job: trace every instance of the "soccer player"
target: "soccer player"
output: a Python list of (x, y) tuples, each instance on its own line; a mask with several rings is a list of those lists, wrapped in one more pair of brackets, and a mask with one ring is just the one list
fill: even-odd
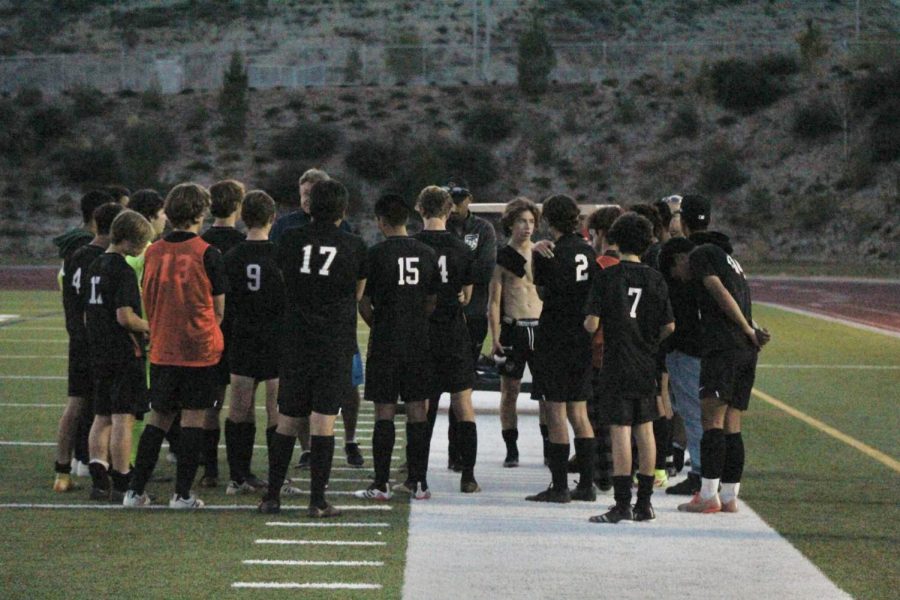
[[(501, 377), (501, 396), (500, 415), (502, 434), (507, 453), (503, 463), (504, 467), (511, 468), (519, 466), (517, 414), (517, 401), (525, 368), (529, 366), (534, 378), (534, 339), (543, 305), (534, 283), (531, 238), (540, 220), (540, 210), (534, 202), (524, 196), (507, 203), (500, 223), (509, 242), (497, 251), (497, 258), (489, 289), (488, 312), (493, 356), (503, 356), (503, 362), (499, 369)], [(546, 423), (545, 408), (537, 382), (533, 380), (531, 397), (539, 402), (541, 435), (544, 441), (544, 458), (547, 459), (548, 432)]]
[[(648, 521), (656, 518), (650, 501), (653, 491), (656, 453), (652, 422), (659, 416), (656, 400), (658, 381), (656, 357), (659, 341), (675, 330), (665, 282), (660, 272), (640, 262), (640, 258), (652, 242), (652, 225), (646, 218), (634, 213), (628, 213), (618, 218), (609, 230), (609, 239), (619, 247), (622, 261), (601, 271), (593, 285), (586, 309), (585, 329), (594, 333), (602, 322), (604, 344), (602, 374), (601, 410), (610, 424), (613, 460), (613, 480), (615, 504), (607, 513), (591, 518), (592, 522), (615, 523), (625, 520)], [(636, 505), (631, 507), (632, 432), (636, 439), (639, 455), (638, 492)]]
[[(214, 224), (200, 237), (220, 252), (223, 256), (232, 248), (244, 241), (246, 236), (235, 227), (245, 192), (244, 184), (234, 180), (223, 180), (212, 185), (209, 189), (211, 200), (210, 211), (214, 218)], [(228, 358), (231, 333), (230, 309), (226, 303), (225, 317), (221, 325), (225, 346), (221, 359), (217, 367), (217, 396), (215, 406), (207, 411), (204, 423), (204, 438), (201, 459), (204, 469), (204, 473), (200, 480), (200, 487), (213, 488), (218, 486), (218, 464), (217, 457), (218, 445), (221, 435), (219, 415), (225, 399), (227, 387), (230, 383), (229, 362)]]
[(689, 502), (678, 506), (678, 510), (695, 513), (738, 512), (737, 501), (745, 458), (741, 429), (742, 413), (747, 410), (754, 381), (758, 351), (769, 340), (769, 332), (754, 326), (750, 290), (742, 267), (732, 255), (732, 248), (728, 237), (721, 233), (707, 231), (710, 220), (710, 204), (707, 198), (697, 195), (687, 195), (681, 201), (681, 224), (684, 232), (698, 247), (689, 254), (690, 277), (703, 285), (697, 297), (702, 331), (699, 397), (704, 431), (700, 445), (702, 475), (700, 491)]
[[(564, 503), (574, 500), (592, 501), (596, 499), (593, 477), (595, 442), (593, 430), (587, 415), (586, 400), (592, 395), (591, 339), (583, 327), (583, 311), (590, 288), (593, 275), (597, 269), (595, 251), (577, 232), (580, 210), (575, 201), (567, 195), (554, 195), (543, 203), (543, 214), (554, 242), (553, 258), (546, 258), (533, 251), (534, 281), (544, 302), (535, 341), (536, 374), (545, 397), (549, 432), (549, 458), (552, 483), (548, 489), (525, 499), (530, 501)], [(580, 471), (579, 485), (573, 494), (568, 488), (567, 467), (569, 446), (567, 414), (575, 433), (575, 448)]]
[(106, 252), (92, 262), (85, 275), (85, 319), (94, 383), (94, 420), (90, 435), (90, 469), (93, 485), (90, 496), (92, 500), (108, 500), (121, 503), (128, 488), (130, 473), (131, 436), (134, 414), (142, 409), (146, 394), (143, 335), (149, 333), (149, 325), (142, 317), (141, 298), (134, 272), (125, 261), (125, 256), (134, 256), (142, 252), (153, 233), (151, 224), (142, 215), (126, 209), (116, 217), (111, 227), (111, 243)]
[(162, 442), (176, 415), (181, 412), (181, 453), (178, 457), (175, 488), (169, 507), (175, 509), (201, 508), (205, 504), (191, 492), (203, 443), (203, 427), (206, 411), (216, 403), (216, 366), (220, 360), (224, 344), (220, 324), (224, 316), (225, 298), (228, 282), (221, 253), (198, 236), (210, 200), (209, 190), (195, 183), (183, 183), (174, 187), (166, 197), (165, 212), (174, 230), (146, 249), (143, 285), (143, 298), (150, 329), (150, 412), (140, 440), (131, 483), (122, 504), (129, 507), (139, 507), (151, 504), (144, 488), (154, 470)]
[[(375, 203), (375, 214), (378, 226), (386, 239), (370, 248), (368, 256), (369, 275), (364, 294), (359, 303), (359, 313), (370, 328), (365, 390), (365, 398), (375, 403), (375, 423), (373, 435), (373, 459), (376, 478), (368, 488), (354, 493), (359, 498), (388, 501), (392, 496), (389, 481), (391, 458), (395, 440), (394, 419), (398, 398), (405, 402), (407, 421), (411, 424), (408, 433), (408, 480), (416, 498), (426, 498), (424, 487), (427, 464), (427, 406), (432, 380), (432, 365), (429, 350), (429, 318), (436, 305), (436, 295), (441, 279), (435, 251), (427, 245), (407, 235), (406, 225), (411, 210), (397, 194), (385, 194)], [(470, 456), (470, 467), (474, 467), (474, 456)], [(474, 434), (474, 420), (471, 429)]]
[(313, 518), (338, 516), (341, 512), (326, 501), (325, 492), (330, 475), (334, 451), (334, 422), (351, 377), (353, 355), (356, 350), (356, 304), (365, 285), (367, 269), (366, 247), (362, 239), (339, 228), (347, 209), (348, 194), (344, 186), (334, 179), (315, 183), (310, 192), (310, 213), (313, 221), (307, 226), (286, 231), (277, 243), (276, 259), (284, 276), (287, 294), (278, 396), (279, 415), (277, 429), (271, 436), (269, 451), (269, 489), (258, 506), (261, 513), (277, 513), (280, 509), (280, 494), (290, 460), (301, 417), (308, 418), (311, 430), (310, 453), (310, 500), (308, 515)]
[[(426, 480), (430, 444), (441, 394), (447, 391), (451, 398), (451, 410), (457, 418), (457, 441), (464, 469), (462, 474), (461, 492), (473, 493), (479, 490), (473, 471), (477, 455), (477, 433), (472, 398), (474, 374), (471, 364), (471, 351), (469, 333), (463, 311), (471, 298), (473, 255), (464, 242), (446, 230), (446, 222), (452, 206), (451, 196), (445, 189), (430, 185), (419, 194), (416, 207), (424, 222), (424, 230), (414, 237), (435, 250), (440, 278), (437, 293), (437, 306), (429, 318), (429, 338), (434, 380), (428, 403), (427, 443), (424, 452), (424, 465), (420, 465), (421, 477), (417, 484), (411, 481), (395, 486), (395, 490), (408, 491), (414, 498), (423, 499), (430, 497)], [(407, 439), (420, 444), (422, 423), (407, 421)], [(416, 452), (423, 452), (420, 448), (407, 444), (407, 462), (414, 461)]]
[(256, 431), (254, 401), (257, 386), (261, 383), (265, 386), (267, 415), (266, 441), (269, 446), (277, 424), (277, 406), (280, 332), (285, 301), (284, 281), (276, 261), (276, 246), (267, 238), (275, 216), (275, 202), (264, 191), (253, 191), (245, 195), (241, 211), (241, 219), (248, 228), (247, 239), (228, 251), (224, 256), (229, 282), (228, 312), (231, 316), (231, 347), (229, 353), (232, 392), (228, 415), (225, 421), (225, 436), (230, 478), (226, 493), (230, 495), (264, 488), (268, 484), (252, 474), (250, 468)]
[[(88, 439), (92, 416), (92, 382), (81, 296), (84, 273), (92, 261), (105, 251), (108, 241), (109, 228), (115, 215), (114, 204), (108, 195), (100, 192), (90, 192), (81, 197), (81, 205), (84, 228), (72, 230), (54, 239), (64, 260), (60, 273), (60, 282), (69, 346), (67, 403), (58, 425), (54, 491), (65, 492), (78, 488), (71, 476), (73, 465), (76, 469), (76, 475), (86, 476), (89, 462)], [(103, 229), (99, 231), (94, 211), (107, 204), (114, 205), (103, 211)]]

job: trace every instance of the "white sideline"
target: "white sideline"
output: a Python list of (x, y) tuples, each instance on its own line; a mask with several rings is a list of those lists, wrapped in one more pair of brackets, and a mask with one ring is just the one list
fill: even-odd
[(292, 560), (250, 559), (248, 560), (243, 560), (241, 564), (252, 565), (292, 566), (334, 566), (357, 567), (380, 567), (384, 566), (384, 561), (322, 561), (300, 560)]
[(769, 302), (754, 302), (754, 304), (762, 305), (805, 316), (819, 319), (847, 326), (853, 328), (884, 335), (896, 338), (900, 338), (900, 331), (896, 331), (887, 329), (855, 320), (838, 317), (821, 312), (796, 308), (782, 304)]
[(322, 528), (389, 528), (391, 524), (387, 523), (349, 522), (334, 522), (330, 523), (308, 522), (302, 522), (293, 521), (289, 522), (267, 522), (266, 525), (273, 527), (299, 527)]
[[(0, 509), (39, 509), (62, 510), (132, 510), (136, 511), (151, 510), (171, 510), (164, 504), (152, 505), (148, 507), (136, 508), (126, 508), (122, 505), (110, 504), (75, 504), (41, 503), (0, 503)], [(334, 507), (344, 512), (357, 511), (392, 511), (392, 506), (384, 504), (378, 505), (337, 505)], [(207, 505), (200, 511), (209, 510), (245, 510), (254, 511), (258, 509), (257, 504), (249, 505)], [(283, 505), (279, 508), (283, 511), (308, 511), (308, 505)]]
[[(600, 494), (596, 503), (574, 502), (565, 506), (525, 502), (523, 497), (546, 488), (550, 475), (542, 463), (541, 443), (536, 416), (519, 416), (521, 467), (504, 470), (501, 465), (505, 453), (498, 418), (478, 420), (479, 452), (476, 475), (484, 492), (468, 497), (458, 493), (459, 475), (445, 470), (447, 418), (439, 417), (434, 434), (429, 475), (432, 500), (412, 503), (403, 592), (404, 599), (461, 598), (469, 599), (578, 597), (591, 598), (692, 598), (700, 594), (710, 598), (784, 598), (818, 600), (848, 597), (791, 545), (742, 502), (738, 514), (695, 515), (677, 512), (676, 505), (689, 499), (656, 492), (652, 498), (659, 518), (653, 523), (631, 523), (623, 526), (590, 524), (587, 517), (605, 512), (613, 501), (611, 493)], [(759, 485), (749, 473), (744, 486)]]
[(306, 540), (284, 539), (258, 539), (254, 542), (258, 544), (283, 545), (308, 545), (315, 546), (319, 545), (330, 546), (384, 546), (388, 543), (377, 541), (359, 541), (337, 540)]
[(380, 584), (352, 583), (309, 583), (287, 582), (235, 582), (230, 585), (234, 588), (259, 589), (324, 589), (337, 590), (341, 589), (354, 590), (375, 590), (383, 588)]

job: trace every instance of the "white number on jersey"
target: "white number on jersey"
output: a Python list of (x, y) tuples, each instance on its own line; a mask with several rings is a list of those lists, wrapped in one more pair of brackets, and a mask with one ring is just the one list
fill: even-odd
[(90, 279), (91, 288), (91, 292), (89, 300), (89, 304), (96, 305), (103, 305), (103, 300), (101, 294), (97, 290), (97, 286), (99, 285), (101, 278), (100, 276), (92, 276)]
[(419, 271), (418, 266), (419, 257), (398, 257), (399, 275), (399, 285), (417, 285), (419, 282)]
[(250, 291), (259, 291), (261, 287), (261, 269), (259, 264), (248, 264), (246, 268), (246, 272), (248, 280), (247, 286)]
[(637, 307), (639, 303), (642, 293), (642, 288), (633, 288), (628, 288), (627, 296), (635, 296), (630, 312), (630, 318), (637, 318)]
[[(326, 255), (325, 262), (318, 272), (319, 275), (326, 276), (330, 275), (330, 267), (336, 256), (338, 249), (334, 247), (324, 246), (319, 248), (319, 255)], [(300, 269), (300, 273), (311, 274), (310, 264), (313, 245), (307, 245), (303, 247), (303, 261)]]
[(80, 294), (81, 280), (81, 273), (82, 269), (78, 268), (73, 276), (71, 284), (76, 290), (76, 294)]
[(726, 259), (728, 263), (737, 274), (743, 275), (743, 270), (739, 263), (731, 256), (727, 254)]
[(588, 280), (588, 270), (589, 262), (587, 256), (582, 254), (578, 254), (575, 258), (576, 266), (576, 282), (580, 282)]
[(438, 264), (440, 271), (442, 283), (448, 283), (449, 278), (449, 274), (447, 268), (447, 255), (441, 255), (438, 260)]

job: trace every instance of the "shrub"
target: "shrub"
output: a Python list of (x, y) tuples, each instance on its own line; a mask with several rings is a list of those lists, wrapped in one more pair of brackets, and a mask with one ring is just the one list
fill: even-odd
[(848, 190), (856, 191), (869, 186), (874, 182), (877, 172), (869, 149), (864, 147), (852, 152), (849, 160), (844, 167), (842, 175), (834, 184), (835, 189), (839, 191)]
[(154, 85), (149, 88), (140, 94), (140, 103), (143, 109), (158, 111), (163, 109), (165, 105), (165, 101), (161, 90), (158, 86)]
[(842, 130), (842, 119), (834, 104), (821, 99), (816, 99), (805, 105), (797, 107), (794, 112), (792, 127), (792, 132), (801, 139), (812, 140), (820, 139)]
[(841, 205), (841, 200), (836, 194), (827, 193), (805, 193), (794, 198), (789, 210), (793, 213), (793, 221), (799, 225), (801, 231), (807, 231), (819, 229), (834, 218)]
[(357, 83), (362, 82), (363, 72), (363, 65), (360, 53), (357, 47), (353, 47), (347, 54), (344, 70), (344, 81), (347, 83)]
[(72, 101), (72, 112), (76, 119), (82, 119), (94, 117), (102, 115), (106, 110), (103, 93), (98, 89), (86, 86), (79, 86), (71, 90), (70, 94)]
[(41, 107), (34, 110), (29, 117), (29, 124), (32, 131), (40, 142), (48, 142), (63, 137), (68, 134), (72, 126), (72, 122), (70, 114), (60, 107), (51, 105), (52, 106)]
[(38, 87), (23, 87), (18, 92), (16, 96), (16, 102), (19, 106), (27, 108), (32, 108), (41, 104), (43, 100), (43, 93)]
[(694, 139), (700, 131), (700, 118), (694, 105), (685, 103), (679, 106), (676, 110), (674, 117), (665, 130), (662, 136), (664, 140), (668, 140), (681, 137)]
[(122, 137), (122, 149), (123, 165), (126, 178), (132, 188), (151, 187), (158, 183), (157, 179), (160, 167), (168, 160), (176, 156), (178, 151), (177, 140), (170, 130), (159, 124), (147, 122), (137, 122), (125, 128)]
[(552, 128), (545, 126), (540, 126), (530, 131), (530, 143), (533, 153), (533, 161), (536, 166), (550, 166), (555, 162), (556, 156), (556, 144), (558, 136), (557, 132)]
[(851, 98), (853, 105), (861, 109), (868, 110), (875, 108), (891, 98), (900, 98), (900, 64), (889, 70), (881, 71), (872, 71), (864, 78), (854, 83), (851, 89)]
[(814, 23), (812, 19), (807, 19), (806, 24), (806, 29), (796, 37), (797, 42), (800, 48), (801, 58), (805, 68), (811, 69), (817, 60), (827, 55), (829, 47), (828, 43), (821, 29)]
[(880, 108), (869, 129), (869, 144), (872, 160), (876, 162), (890, 162), (900, 158), (900, 99), (895, 98)]
[(376, 141), (366, 139), (352, 143), (345, 159), (345, 164), (356, 173), (367, 180), (378, 181), (386, 179), (398, 168), (399, 157), (395, 147)]
[(19, 157), (23, 148), (24, 141), (22, 134), (19, 130), (20, 118), (15, 106), (10, 101), (4, 100), (0, 100), (0, 155), (10, 157)]
[(748, 181), (748, 177), (740, 169), (736, 161), (733, 150), (724, 142), (714, 142), (704, 150), (701, 162), (698, 184), (700, 190), (711, 194), (728, 192), (739, 187)]
[(757, 64), (766, 74), (773, 76), (787, 76), (795, 74), (799, 71), (799, 66), (795, 57), (787, 54), (779, 53), (773, 53), (758, 59)]
[(223, 120), (222, 132), (231, 142), (242, 143), (246, 134), (246, 121), (249, 110), (248, 91), (248, 76), (240, 53), (234, 52), (231, 57), (230, 64), (224, 75), (223, 85), (219, 98), (219, 110)]
[(518, 84), (520, 90), (527, 95), (536, 96), (545, 92), (548, 86), (548, 78), (556, 63), (555, 53), (539, 16), (535, 12), (529, 29), (522, 34), (518, 46), (518, 60), (517, 64)]
[(109, 146), (101, 144), (89, 144), (82, 146), (68, 146), (58, 153), (58, 163), (60, 167), (62, 176), (71, 183), (78, 184), (109, 184), (121, 181), (122, 173), (118, 155), (115, 149)]
[(209, 111), (205, 105), (198, 105), (190, 113), (185, 123), (186, 130), (191, 131), (196, 131), (203, 130), (210, 117)]
[(488, 149), (478, 144), (466, 143), (448, 144), (443, 150), (447, 171), (447, 177), (461, 174), (471, 186), (478, 187), (488, 186), (498, 179), (498, 170), (495, 158)]
[(299, 194), (298, 181), (301, 175), (313, 165), (307, 163), (292, 161), (285, 161), (280, 163), (274, 172), (266, 176), (263, 181), (263, 189), (272, 196), (277, 203), (294, 206), (299, 204)]
[(331, 126), (308, 122), (302, 122), (287, 131), (275, 136), (272, 143), (272, 153), (277, 158), (294, 160), (298, 159), (319, 160), (329, 157), (335, 152), (340, 138), (338, 130)]
[(741, 59), (732, 58), (715, 63), (712, 67), (704, 70), (704, 76), (708, 81), (715, 101), (724, 108), (748, 114), (773, 103), (785, 94), (787, 89), (783, 81), (771, 75), (758, 65)]
[(616, 115), (619, 122), (623, 124), (631, 124), (639, 122), (642, 118), (636, 102), (631, 96), (623, 95), (616, 100)]
[(466, 139), (487, 143), (495, 143), (507, 138), (514, 128), (514, 122), (510, 115), (510, 111), (501, 107), (489, 105), (484, 105), (467, 114), (463, 122), (463, 133)]
[(492, 154), (485, 147), (470, 143), (450, 143), (442, 139), (432, 139), (415, 145), (410, 148), (397, 169), (390, 187), (407, 196), (414, 197), (426, 186), (447, 181), (449, 177), (456, 175), (464, 177), (472, 188), (484, 187), (496, 181), (498, 174), (498, 167)]

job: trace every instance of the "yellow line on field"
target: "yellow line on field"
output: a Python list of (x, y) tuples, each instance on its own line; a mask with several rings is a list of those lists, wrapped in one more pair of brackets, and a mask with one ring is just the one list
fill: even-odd
[(858, 450), (864, 454), (880, 462), (896, 472), (900, 472), (900, 462), (880, 451), (848, 435), (801, 411), (766, 393), (754, 388), (752, 393), (762, 400), (836, 439)]

